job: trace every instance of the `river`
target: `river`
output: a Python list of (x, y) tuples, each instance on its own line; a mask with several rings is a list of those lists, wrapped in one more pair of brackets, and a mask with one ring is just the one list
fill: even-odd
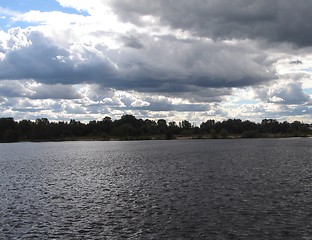
[(312, 239), (312, 138), (299, 139), (246, 139), (224, 140), (137, 141), (129, 142), (74, 142), (22, 143), (0, 144), (0, 239), (247, 239)]

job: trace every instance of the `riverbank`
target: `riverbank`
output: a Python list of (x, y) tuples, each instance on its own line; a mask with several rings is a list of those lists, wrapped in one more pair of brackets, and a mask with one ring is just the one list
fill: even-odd
[(55, 142), (78, 141), (142, 141), (165, 140), (193, 140), (204, 139), (202, 140), (209, 139), (240, 139), (275, 138), (312, 138), (312, 134), (277, 134), (266, 133), (262, 134), (258, 134), (257, 136), (248, 136), (241, 134), (233, 134), (225, 136), (206, 134), (208, 135), (191, 135), (187, 136), (181, 135), (174, 135), (169, 137), (164, 135), (146, 136), (135, 136), (119, 137), (113, 136), (109, 137), (97, 136), (71, 137), (54, 138), (44, 139), (21, 139), (13, 141), (0, 141), (0, 143), (26, 142)]

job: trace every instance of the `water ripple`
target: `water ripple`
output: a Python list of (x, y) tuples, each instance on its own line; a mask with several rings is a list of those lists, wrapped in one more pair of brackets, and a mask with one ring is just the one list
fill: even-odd
[(159, 141), (139, 142), (84, 142), (0, 144), (1, 155), (0, 166), (1, 179), (0, 188), (0, 239), (249, 239), (312, 239), (311, 182), (312, 165), (311, 160), (311, 139), (258, 139), (252, 140)]

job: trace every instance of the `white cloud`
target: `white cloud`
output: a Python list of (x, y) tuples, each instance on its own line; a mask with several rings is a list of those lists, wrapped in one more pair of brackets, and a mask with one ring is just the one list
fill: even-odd
[(33, 10), (24, 14), (21, 14), (13, 18), (14, 21), (23, 21), (32, 23), (32, 22), (36, 23), (52, 25), (62, 25), (81, 24), (85, 24), (89, 22), (88, 17), (82, 16), (83, 15), (71, 14), (65, 13), (57, 11), (49, 12), (42, 12)]
[(304, 93), (301, 82), (296, 82), (284, 80), (283, 82), (278, 82), (272, 86), (261, 89), (257, 89), (255, 90), (257, 95), (258, 95), (261, 100), (271, 103), (282, 104), (293, 105), (297, 105), (308, 104), (311, 100), (310, 96)]
[(17, 11), (12, 10), (5, 8), (4, 8), (0, 6), (0, 14), (1, 14), (5, 15), (1, 17), (1, 18), (5, 19), (7, 15), (8, 16), (18, 16), (20, 13)]
[(133, 102), (131, 104), (132, 107), (140, 107), (138, 108), (143, 107), (147, 107), (151, 104), (149, 102), (141, 100), (142, 99), (137, 99), (139, 100), (136, 100)]

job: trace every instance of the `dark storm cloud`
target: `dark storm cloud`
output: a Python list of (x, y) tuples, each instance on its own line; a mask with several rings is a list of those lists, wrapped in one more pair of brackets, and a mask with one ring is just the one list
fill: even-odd
[(215, 39), (231, 39), (235, 38), (242, 39), (246, 38), (255, 39), (265, 39), (270, 42), (287, 42), (292, 43), (298, 46), (312, 46), (312, 36), (310, 33), (312, 29), (311, 21), (312, 17), (312, 1), (308, 0), (252, 0), (254, 1), (246, 0), (195, 0), (191, 1), (185, 0), (176, 1), (170, 0), (160, 0), (156, 1), (142, 0), (115, 0), (111, 2), (115, 12), (125, 21), (130, 21), (137, 24), (145, 24), (142, 20), (142, 16), (151, 15), (159, 18), (162, 23), (177, 29), (187, 30), (199, 36), (206, 36)]
[[(123, 50), (116, 62), (121, 71), (120, 72), (124, 78), (119, 88), (132, 89), (147, 92), (160, 92), (164, 93), (168, 92), (175, 93), (191, 92), (196, 88), (214, 88), (239, 87), (257, 85), (270, 81), (276, 78), (275, 73), (267, 68), (271, 63), (268, 59), (266, 54), (257, 51), (253, 48), (249, 46), (237, 45), (230, 45), (222, 43), (215, 43), (197, 40), (181, 41), (173, 37), (164, 36), (158, 37), (157, 42), (151, 38), (146, 38), (144, 49), (136, 50)], [(114, 55), (110, 58), (114, 61)], [(118, 82), (114, 81), (115, 87)]]

